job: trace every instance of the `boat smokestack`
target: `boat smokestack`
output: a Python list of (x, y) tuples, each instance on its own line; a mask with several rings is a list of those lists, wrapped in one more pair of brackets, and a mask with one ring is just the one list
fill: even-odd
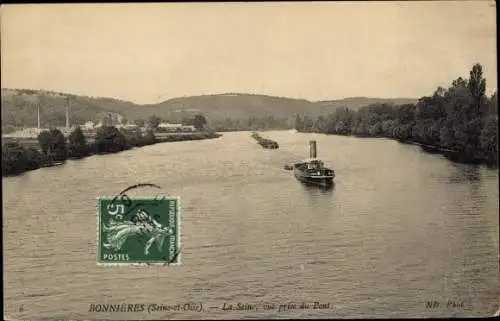
[(316, 141), (310, 141), (310, 158), (316, 158), (317, 156)]

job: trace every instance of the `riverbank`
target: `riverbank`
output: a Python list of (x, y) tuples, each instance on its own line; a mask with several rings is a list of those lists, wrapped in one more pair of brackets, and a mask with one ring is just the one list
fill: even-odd
[(217, 138), (222, 136), (222, 134), (215, 132), (199, 132), (195, 133), (156, 133), (155, 136), (159, 143), (169, 142), (173, 142), (186, 141), (197, 140), (212, 139)]
[(158, 133), (152, 137), (126, 137), (125, 143), (118, 148), (106, 148), (110, 146), (105, 141), (104, 148), (102, 142), (94, 142), (87, 143), (76, 150), (74, 148), (63, 154), (55, 155), (48, 155), (35, 147), (35, 140), (31, 139), (27, 143), (20, 139), (19, 140), (13, 139), (3, 140), (2, 145), (2, 177), (13, 176), (19, 175), (25, 172), (45, 167), (49, 167), (62, 165), (69, 159), (81, 159), (95, 155), (111, 154), (140, 147), (162, 143), (201, 140), (220, 138), (222, 134), (215, 132), (198, 132), (194, 133), (174, 133), (176, 134)]
[(399, 143), (418, 146), (424, 151), (430, 154), (437, 154), (442, 155), (451, 161), (458, 163), (462, 163), (474, 165), (479, 165), (483, 164), (492, 167), (499, 167), (495, 162), (490, 162), (485, 156), (477, 155), (470, 156), (455, 150), (444, 148), (440, 146), (437, 146), (425, 144), (414, 141), (407, 141), (397, 140)]
[[(424, 151), (430, 154), (437, 154), (441, 155), (454, 162), (459, 163), (475, 165), (485, 165), (489, 167), (498, 168), (498, 161), (488, 159), (487, 157), (476, 152), (467, 154), (465, 152), (461, 152), (457, 150), (454, 150), (440, 146), (426, 144), (422, 143), (412, 140), (407, 140), (384, 136), (375, 136), (359, 134), (348, 134), (324, 133), (320, 133), (322, 134), (329, 135), (344, 136), (360, 138), (382, 138), (397, 141), (398, 143), (411, 145), (418, 146)], [(319, 133), (318, 131), (313, 133)]]

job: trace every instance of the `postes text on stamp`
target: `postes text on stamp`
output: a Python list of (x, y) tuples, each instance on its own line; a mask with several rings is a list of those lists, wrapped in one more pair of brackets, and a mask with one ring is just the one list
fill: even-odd
[(102, 197), (98, 199), (99, 204), (98, 223), (98, 265), (114, 265), (118, 264), (129, 265), (146, 264), (175, 265), (180, 263), (180, 206), (178, 197), (149, 198), (141, 197), (113, 197)]

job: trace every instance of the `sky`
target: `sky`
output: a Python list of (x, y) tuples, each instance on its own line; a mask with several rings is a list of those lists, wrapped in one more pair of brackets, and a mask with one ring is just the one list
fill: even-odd
[(1, 5), (1, 88), (41, 89), (99, 97), (112, 97), (140, 103), (152, 103), (176, 97), (220, 93), (250, 93), (314, 100), (328, 100), (348, 97), (415, 98), (432, 94), (438, 86), (448, 87), (453, 79), (469, 76), (470, 69), (476, 63), (482, 64), (489, 95), (497, 89), (496, 56), (496, 21), (494, 1), (476, 1), (388, 2), (221, 3), (119, 4), (47, 4)]

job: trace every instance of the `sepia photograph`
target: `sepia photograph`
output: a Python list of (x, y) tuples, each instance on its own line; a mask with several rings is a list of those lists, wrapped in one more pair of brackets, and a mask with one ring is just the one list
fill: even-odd
[(4, 4), (0, 5), (3, 266), (4, 321), (91, 320), (433, 318), (496, 317), (500, 316), (497, 36), (495, 0), (469, 1), (357, 1)]

